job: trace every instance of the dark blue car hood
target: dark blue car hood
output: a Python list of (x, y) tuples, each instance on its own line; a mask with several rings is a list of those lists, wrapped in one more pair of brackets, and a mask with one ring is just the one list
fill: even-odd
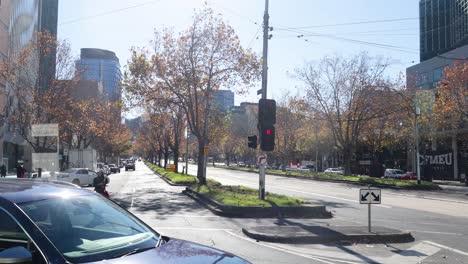
[(156, 264), (161, 263), (182, 264), (186, 263), (195, 264), (209, 264), (213, 263), (228, 264), (244, 264), (249, 262), (233, 255), (213, 248), (190, 242), (176, 239), (170, 239), (168, 242), (157, 248), (145, 251), (141, 253), (119, 258), (106, 260), (92, 263), (109, 264), (119, 264), (136, 263), (143, 264), (147, 263)]

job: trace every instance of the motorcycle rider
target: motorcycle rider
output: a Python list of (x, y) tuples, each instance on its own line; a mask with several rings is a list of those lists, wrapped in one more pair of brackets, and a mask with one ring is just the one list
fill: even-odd
[(107, 178), (102, 170), (97, 171), (97, 175), (93, 180), (94, 191), (106, 197), (109, 197), (109, 195), (106, 190), (106, 184), (110, 183), (109, 182), (109, 179)]

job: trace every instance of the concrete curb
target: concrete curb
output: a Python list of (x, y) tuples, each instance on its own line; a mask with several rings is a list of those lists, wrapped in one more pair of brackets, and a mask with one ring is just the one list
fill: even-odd
[(315, 218), (332, 218), (332, 214), (326, 210), (326, 206), (312, 206), (290, 207), (248, 207), (224, 205), (214, 200), (187, 187), (183, 192), (186, 195), (190, 197), (206, 207), (216, 215), (228, 217), (251, 218), (310, 218), (308, 219)]
[(327, 235), (321, 236), (317, 235), (297, 234), (286, 233), (284, 234), (275, 234), (259, 232), (249, 228), (242, 228), (242, 232), (247, 236), (253, 239), (260, 241), (279, 243), (304, 244), (314, 244), (337, 243), (349, 244), (350, 243), (372, 244), (379, 243), (405, 243), (412, 242), (415, 240), (410, 232), (403, 232), (396, 230), (392, 233), (377, 234), (373, 233), (366, 234), (352, 233), (348, 234), (338, 233), (331, 235)]
[[(268, 175), (272, 175), (282, 177), (301, 179), (309, 180), (314, 181), (328, 182), (341, 183), (354, 185), (361, 186), (369, 186), (373, 187), (386, 189), (403, 190), (407, 190), (430, 191), (438, 191), (443, 189), (439, 187), (440, 188), (439, 190), (435, 189), (413, 188), (407, 188), (403, 187), (393, 186), (378, 184), (373, 184), (357, 182), (345, 180), (337, 180), (329, 179), (317, 178), (313, 176), (301, 176), (287, 175), (275, 173), (268, 172), (266, 174)], [(230, 170), (240, 171), (250, 173), (257, 173), (255, 174), (259, 173), (255, 171), (250, 171), (234, 169), (231, 168), (217, 167), (218, 168)]]
[(174, 183), (165, 177), (160, 174), (156, 171), (152, 169), (148, 166), (145, 163), (145, 167), (146, 165), (152, 172), (163, 180), (168, 184), (172, 186), (179, 186), (186, 187), (192, 185), (191, 183), (184, 184), (180, 184)]

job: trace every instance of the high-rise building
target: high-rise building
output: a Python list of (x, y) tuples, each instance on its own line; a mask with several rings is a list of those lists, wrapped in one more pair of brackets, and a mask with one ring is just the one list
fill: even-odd
[(93, 80), (102, 82), (105, 96), (106, 95), (109, 100), (114, 101), (120, 100), (121, 96), (121, 89), (120, 84), (122, 77), (119, 60), (115, 53), (108, 50), (89, 48), (82, 48), (80, 58), (76, 63), (77, 74), (79, 74), (81, 79), (86, 80)]
[(468, 44), (468, 0), (420, 0), (419, 6), (420, 14), (420, 60), (421, 62)]
[(218, 90), (214, 92), (214, 94), (213, 99), (215, 107), (219, 110), (223, 112), (227, 112), (229, 110), (234, 106), (234, 94), (232, 91), (228, 90)]
[[(21, 51), (28, 44), (36, 40), (35, 36), (36, 32), (42, 32), (47, 31), (56, 37), (57, 31), (58, 5), (58, 0), (0, 0), (0, 59), (6, 60), (16, 53)], [(25, 140), (9, 129), (9, 125), (6, 121), (6, 115), (12, 111), (16, 111), (15, 104), (17, 99), (9, 92), (12, 88), (5, 82), (0, 85), (0, 105), (1, 109), (0, 120), (0, 163), (7, 165), (8, 170), (12, 170), (18, 160), (30, 160), (30, 154), (31, 150)], [(55, 77), (55, 60), (56, 54), (53, 52), (47, 56), (41, 56), (35, 57), (35, 63), (30, 64), (31, 69), (25, 69), (24, 72), (29, 73), (32, 80), (39, 78), (39, 87), (43, 89), (47, 88), (47, 83)], [(30, 169), (30, 164), (25, 163), (26, 167)]]

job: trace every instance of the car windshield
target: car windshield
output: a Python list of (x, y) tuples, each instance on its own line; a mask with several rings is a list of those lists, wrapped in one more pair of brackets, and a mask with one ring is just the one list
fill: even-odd
[(73, 196), (73, 199), (60, 198), (36, 201), (18, 204), (21, 208), (34, 222), (68, 261), (74, 263), (93, 262), (142, 248), (149, 248), (156, 245), (159, 235), (142, 224), (125, 211), (108, 200), (95, 195)]

